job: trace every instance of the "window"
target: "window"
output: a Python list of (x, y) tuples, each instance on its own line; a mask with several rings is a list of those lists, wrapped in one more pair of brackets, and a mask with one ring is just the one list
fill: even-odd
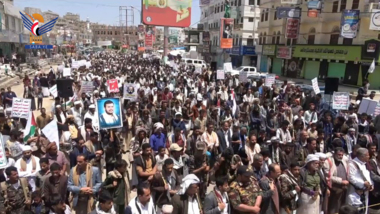
[(276, 32), (274, 32), (272, 36), (272, 43), (270, 44), (275, 44), (276, 42)]
[(274, 20), (277, 20), (277, 13), (278, 12), (274, 11)]
[(11, 17), (11, 28), (12, 30), (16, 30), (16, 21), (15, 17)]
[(347, 1), (348, 0), (341, 0), (340, 10), (341, 12), (346, 9)]
[(315, 35), (316, 31), (315, 28), (311, 28), (309, 32), (308, 39), (308, 43), (309, 45), (313, 45), (315, 42)]
[(353, 39), (349, 38), (344, 38), (343, 41), (343, 45), (352, 45), (353, 41)]
[(244, 22), (243, 17), (241, 17), (241, 22), (243, 25)]
[(240, 0), (238, 2), (238, 6), (241, 6), (242, 5), (242, 1)]
[(254, 5), (255, 0), (249, 0), (249, 5)]
[(338, 12), (338, 9), (339, 1), (334, 1), (333, 4), (332, 11), (333, 13), (336, 12), (334, 13)]
[[(262, 33), (260, 33), (259, 36), (259, 43), (261, 46), (262, 42)], [(379, 33), (379, 35), (380, 35), (380, 34)]]
[[(231, 2), (231, 6), (234, 6), (234, 2), (232, 0)], [(236, 5), (235, 4), (235, 6), (236, 6)]]
[(314, 45), (315, 41), (315, 35), (308, 35), (308, 44), (310, 45)]
[(248, 19), (249, 22), (253, 22), (254, 20), (254, 18), (250, 17)]
[(276, 44), (280, 44), (280, 38), (281, 34), (279, 30), (277, 33)]
[(247, 39), (247, 46), (254, 46), (254, 39)]
[(359, 7), (359, 0), (353, 0), (351, 9), (358, 9)]
[(269, 9), (266, 9), (265, 17), (265, 21), (268, 21), (269, 11)]
[(261, 13), (261, 20), (259, 21), (264, 22), (265, 12), (265, 11), (264, 9)]
[(266, 44), (266, 33), (265, 31), (263, 38), (263, 44)]
[(239, 6), (236, 4), (238, 4), (238, 0), (235, 0), (235, 6)]
[(340, 32), (340, 31), (339, 27), (335, 26), (332, 31), (330, 38), (330, 44), (338, 44), (340, 35), (339, 36)]
[(221, 6), (221, 11), (222, 13), (225, 9), (224, 3), (222, 3)]

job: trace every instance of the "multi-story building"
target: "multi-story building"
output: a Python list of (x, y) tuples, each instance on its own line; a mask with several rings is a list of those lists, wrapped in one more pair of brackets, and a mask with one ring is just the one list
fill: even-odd
[(260, 0), (230, 0), (231, 10), (231, 18), (235, 18), (233, 33), (233, 49), (220, 49), (220, 32), (221, 20), (224, 16), (225, 11), (224, 0), (215, 0), (210, 3), (210, 5), (201, 6), (201, 15), (200, 22), (204, 27), (204, 31), (209, 31), (210, 35), (211, 55), (213, 61), (217, 62), (218, 67), (222, 67), (223, 63), (227, 61), (232, 61), (233, 66), (237, 67), (243, 65), (251, 65), (256, 66), (257, 58), (255, 51), (255, 45), (258, 39), (257, 27), (260, 17), (260, 10), (258, 6), (260, 4)]
[[(377, 63), (380, 62), (379, 56), (380, 48), (380, 29), (374, 30), (369, 29), (375, 18), (373, 9), (377, 9), (378, 5), (378, 1), (372, 0), (349, 0), (313, 1), (313, 3), (322, 3), (320, 10), (309, 10), (311, 3), (305, 1), (301, 4), (297, 5), (281, 5), (279, 0), (261, 0), (260, 8), (268, 8), (262, 10), (262, 14), (258, 30), (259, 34), (260, 60), (259, 70), (265, 72), (269, 72), (292, 78), (299, 78), (312, 79), (316, 77), (321, 80), (327, 77), (339, 77), (344, 84), (353, 85), (362, 85), (362, 80), (368, 77), (372, 88), (380, 88), (380, 67), (377, 67), (373, 74), (368, 75), (367, 72), (373, 60)], [(360, 10), (359, 24), (353, 27), (357, 28), (356, 37), (352, 38), (344, 38), (341, 33), (342, 27), (341, 21), (344, 10)], [(285, 17), (281, 19), (277, 17), (276, 10), (280, 7), (300, 7), (303, 12), (299, 20), (299, 25), (297, 37), (293, 39), (286, 38), (293, 35), (291, 30), (297, 30), (294, 26), (287, 29), (287, 22), (290, 23), (294, 22)]]
[(136, 26), (132, 26), (127, 28), (124, 26), (113, 26), (96, 24), (92, 24), (91, 29), (93, 33), (93, 39), (95, 42), (100, 41), (114, 41), (119, 42), (123, 44), (133, 45), (137, 45), (138, 37), (137, 31), (137, 27)]
[(45, 19), (49, 21), (56, 18), (57, 17), (59, 17), (59, 14), (56, 13), (49, 10), (44, 12), (42, 13), (44, 14), (42, 14), (44, 18)]
[(24, 26), (19, 11), (22, 11), (13, 5), (13, 0), (0, 0), (0, 57), (6, 57), (10, 58), (13, 53), (19, 53), (23, 52), (25, 44), (29, 43), (29, 32)]
[(37, 8), (29, 7), (25, 7), (24, 10), (24, 12), (28, 13), (29, 15), (38, 14), (43, 15), (41, 9)]

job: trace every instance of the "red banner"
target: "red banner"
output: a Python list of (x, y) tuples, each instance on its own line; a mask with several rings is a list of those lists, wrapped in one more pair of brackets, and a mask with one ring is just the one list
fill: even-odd
[(119, 92), (118, 81), (115, 79), (111, 79), (113, 80), (107, 80), (108, 90), (111, 93), (117, 93)]
[(286, 29), (285, 38), (293, 39), (297, 39), (298, 37), (299, 32), (299, 28), (300, 20), (298, 19), (292, 18), (288, 18), (286, 22)]

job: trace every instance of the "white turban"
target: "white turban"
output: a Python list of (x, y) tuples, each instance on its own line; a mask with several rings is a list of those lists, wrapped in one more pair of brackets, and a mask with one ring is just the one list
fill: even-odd
[(158, 122), (154, 124), (154, 131), (155, 133), (158, 129), (163, 128), (164, 128), (163, 124), (159, 122)]
[(24, 145), (22, 148), (23, 152), (28, 151), (32, 151), (32, 150), (31, 146), (27, 145)]
[(321, 159), (327, 159), (327, 155), (324, 153), (318, 153), (314, 154), (316, 155)]
[(197, 184), (201, 182), (200, 181), (198, 177), (196, 175), (192, 174), (189, 174), (183, 178), (182, 181), (181, 186), (180, 184), (180, 189), (177, 194), (180, 195), (184, 195), (189, 187), (189, 186), (193, 184)]
[(320, 159), (318, 155), (314, 154), (309, 154), (306, 159), (305, 161), (305, 165), (306, 165), (311, 162), (314, 161), (319, 161)]

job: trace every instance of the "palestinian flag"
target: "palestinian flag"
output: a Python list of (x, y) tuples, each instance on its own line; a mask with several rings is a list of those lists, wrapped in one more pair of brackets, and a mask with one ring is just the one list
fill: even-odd
[(36, 132), (37, 124), (36, 124), (33, 112), (31, 111), (29, 115), (29, 117), (26, 126), (24, 130), (24, 139), (23, 137), (24, 142), (27, 142), (28, 139), (34, 136)]

